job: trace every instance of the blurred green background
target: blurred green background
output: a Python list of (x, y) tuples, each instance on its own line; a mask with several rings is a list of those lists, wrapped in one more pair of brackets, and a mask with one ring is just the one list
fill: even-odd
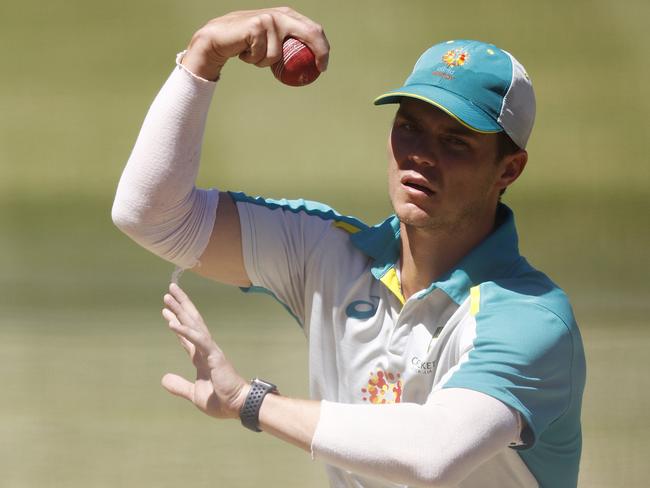
[[(327, 486), (321, 466), (307, 455), (272, 438), (245, 432), (234, 422), (215, 422), (163, 391), (158, 382), (164, 372), (192, 373), (185, 355), (160, 318), (161, 298), (172, 267), (137, 247), (111, 225), (110, 210), (114, 190), (147, 109), (192, 33), (207, 20), (235, 9), (271, 6), (270, 2), (139, 0), (133, 1), (25, 0), (0, 3), (0, 43), (3, 53), (0, 106), (0, 487)], [(640, 0), (443, 2), (439, 1), (296, 1), (290, 5), (323, 24), (332, 45), (330, 70), (312, 86), (296, 89), (278, 84), (269, 71), (234, 62), (228, 65), (217, 90), (206, 133), (200, 184), (274, 197), (303, 197), (323, 201), (372, 223), (390, 212), (385, 189), (385, 142), (394, 109), (370, 105), (375, 95), (401, 84), (421, 51), (436, 41), (462, 37), (488, 40), (509, 50), (525, 64), (537, 89), (538, 113), (527, 170), (505, 199), (517, 212), (523, 253), (564, 287), (572, 298), (587, 349), (588, 380), (583, 413), (584, 446), (580, 487), (648, 487), (650, 440), (648, 360), (650, 296), (648, 246), (650, 239), (650, 168), (648, 154), (650, 3)], [(270, 378), (288, 395), (307, 396), (307, 366), (304, 339), (295, 322), (267, 297), (247, 297), (236, 290), (186, 274), (182, 281), (203, 312), (218, 341), (244, 375)]]

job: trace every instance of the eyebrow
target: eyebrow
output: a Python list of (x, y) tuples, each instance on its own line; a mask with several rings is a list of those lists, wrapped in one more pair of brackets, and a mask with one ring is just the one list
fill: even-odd
[(474, 136), (478, 134), (478, 132), (471, 129), (465, 126), (461, 125), (460, 126), (460, 122), (458, 126), (447, 127), (447, 131), (450, 133), (457, 135)]
[[(432, 105), (434, 107), (449, 117), (449, 124), (445, 124), (444, 129), (448, 134), (471, 137), (476, 137), (479, 133), (463, 125), (454, 118), (441, 109)], [(395, 118), (400, 117), (413, 122), (418, 122), (422, 118), (418, 118), (416, 114), (402, 106), (396, 112)]]

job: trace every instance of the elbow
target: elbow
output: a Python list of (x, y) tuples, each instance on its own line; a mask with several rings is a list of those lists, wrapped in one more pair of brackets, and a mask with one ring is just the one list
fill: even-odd
[(426, 470), (429, 472), (422, 473), (418, 478), (416, 486), (419, 486), (423, 488), (450, 488), (457, 487), (460, 481), (452, 469), (434, 470)]
[(457, 487), (467, 475), (466, 467), (460, 459), (440, 453), (440, 454), (434, 457), (430, 456), (412, 456), (411, 459), (416, 461), (408, 468), (411, 474), (408, 484), (424, 488), (448, 488)]
[(111, 210), (111, 218), (114, 225), (122, 232), (134, 240), (139, 243), (145, 235), (149, 235), (155, 227), (150, 211), (143, 205), (139, 205), (125, 198), (120, 196), (118, 191)]
[(422, 488), (452, 488), (457, 486), (459, 481), (449, 470), (425, 469), (418, 473), (412, 481), (412, 485)]
[(138, 218), (138, 212), (131, 211), (125, 201), (115, 197), (111, 211), (111, 216), (113, 224), (124, 233), (128, 235), (132, 233), (139, 225), (141, 219)]
[(150, 195), (121, 181), (116, 192), (111, 211), (111, 216), (113, 224), (124, 233), (133, 238), (144, 233), (148, 233), (160, 224), (162, 211)]

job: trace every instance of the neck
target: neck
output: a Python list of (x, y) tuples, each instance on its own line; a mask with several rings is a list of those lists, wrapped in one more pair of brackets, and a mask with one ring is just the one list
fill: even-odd
[(450, 227), (443, 226), (432, 228), (413, 227), (402, 222), (400, 226), (401, 230), (401, 274), (400, 278), (403, 296), (407, 299), (415, 293), (425, 288), (449, 271), (466, 255), (493, 231), (496, 215), (496, 207), (489, 215), (479, 219), (472, 219)]

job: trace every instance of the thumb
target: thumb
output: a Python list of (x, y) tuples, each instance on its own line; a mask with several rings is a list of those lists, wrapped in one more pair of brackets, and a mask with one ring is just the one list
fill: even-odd
[(164, 388), (170, 393), (174, 395), (185, 399), (193, 403), (194, 393), (194, 383), (190, 382), (182, 377), (175, 374), (168, 373), (162, 378), (161, 383)]

